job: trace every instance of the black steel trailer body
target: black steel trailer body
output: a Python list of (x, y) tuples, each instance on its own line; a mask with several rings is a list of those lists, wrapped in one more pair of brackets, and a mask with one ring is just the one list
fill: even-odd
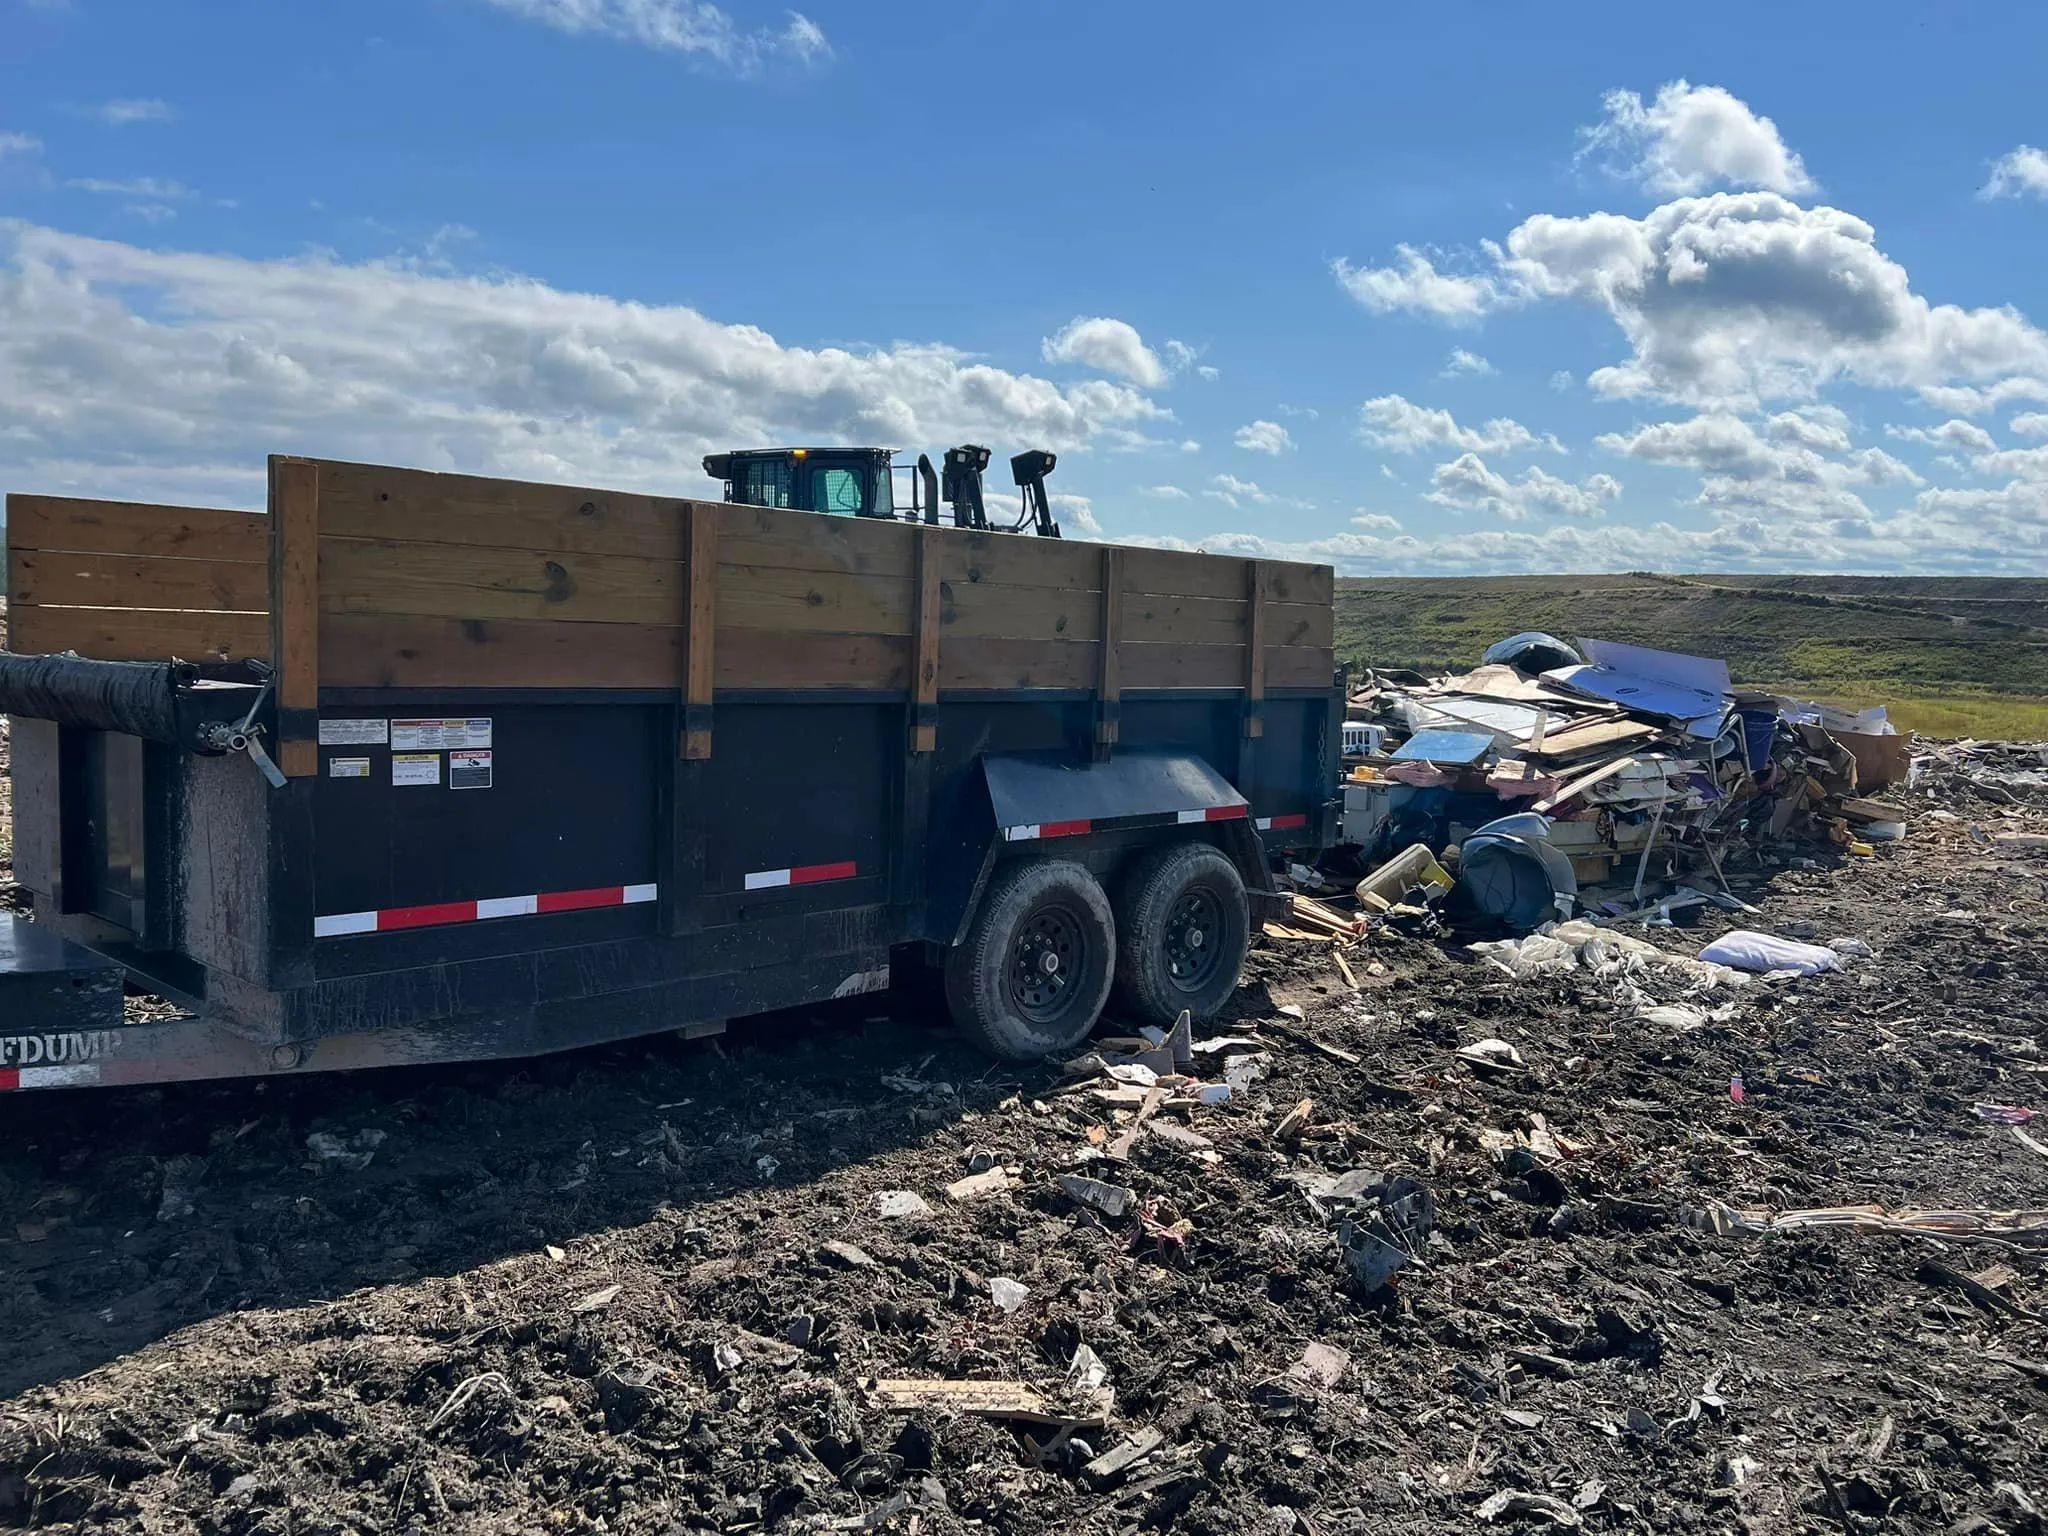
[[(1131, 912), (1133, 880), (1179, 893), (1182, 866), (1210, 871), (1145, 930), (1198, 970), (1233, 879), (1259, 908), (1273, 855), (1331, 842), (1343, 692), (1331, 674), (1327, 569), (1190, 556), (300, 460), (276, 460), (268, 516), (10, 497), (10, 644), (0, 663), (0, 707), (12, 716), (16, 880), (33, 893), (34, 919), (0, 935), (0, 1001), (29, 998), (0, 1018), (0, 1087), (67, 1086), (534, 1054), (884, 989), (909, 961), (938, 965), (952, 995), (995, 984), (1056, 1043), (1072, 1024), (1043, 999), (1083, 966), (1115, 965), (1072, 890)], [(989, 941), (991, 900), (1015, 903), (1023, 868), (1057, 873), (979, 983), (958, 957)], [(191, 1010), (164, 1023), (124, 1022), (110, 973)]]

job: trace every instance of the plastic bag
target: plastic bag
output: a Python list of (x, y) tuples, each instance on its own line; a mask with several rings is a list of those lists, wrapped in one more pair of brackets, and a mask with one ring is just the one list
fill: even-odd
[(1699, 957), (1702, 962), (1723, 965), (1750, 972), (1791, 972), (1802, 976), (1840, 968), (1841, 959), (1837, 952), (1824, 946), (1802, 943), (1749, 930), (1734, 930), (1702, 949)]

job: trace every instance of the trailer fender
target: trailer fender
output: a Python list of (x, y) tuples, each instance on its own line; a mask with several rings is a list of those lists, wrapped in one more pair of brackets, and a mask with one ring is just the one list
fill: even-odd
[(1028, 851), (1069, 838), (1188, 825), (1209, 828), (1208, 836), (1237, 864), (1249, 890), (1271, 891), (1271, 881), (1245, 798), (1201, 756), (1180, 752), (1131, 750), (1103, 762), (1084, 762), (1059, 752), (987, 755), (957, 802), (934, 824), (925, 933), (939, 944), (958, 943), (1001, 853)]

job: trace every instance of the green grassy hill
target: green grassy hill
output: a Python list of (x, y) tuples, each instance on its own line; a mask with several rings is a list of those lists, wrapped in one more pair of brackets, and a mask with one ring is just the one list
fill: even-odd
[(1737, 682), (1856, 703), (1886, 702), (1900, 724), (1942, 735), (2048, 737), (2048, 579), (1758, 576), (1632, 576), (1344, 579), (1336, 583), (1338, 657), (1351, 664), (1439, 669), (1469, 667), (1492, 642), (1521, 630), (1547, 630), (1569, 640), (1584, 636), (1725, 657)]

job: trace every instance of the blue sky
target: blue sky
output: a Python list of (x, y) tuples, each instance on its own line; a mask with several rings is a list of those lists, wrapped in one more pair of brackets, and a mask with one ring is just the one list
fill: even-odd
[(266, 452), (302, 452), (702, 495), (705, 450), (794, 440), (1052, 447), (1070, 533), (1333, 561), (1347, 573), (1635, 568), (2048, 572), (2048, 206), (2047, 11), (1879, 4), (1725, 5), (1698, 13), (1620, 5), (1228, 8), (1201, 2), (709, 5), (681, 0), (411, 0), (411, 4), (0, 0), (0, 488), (257, 504)]

